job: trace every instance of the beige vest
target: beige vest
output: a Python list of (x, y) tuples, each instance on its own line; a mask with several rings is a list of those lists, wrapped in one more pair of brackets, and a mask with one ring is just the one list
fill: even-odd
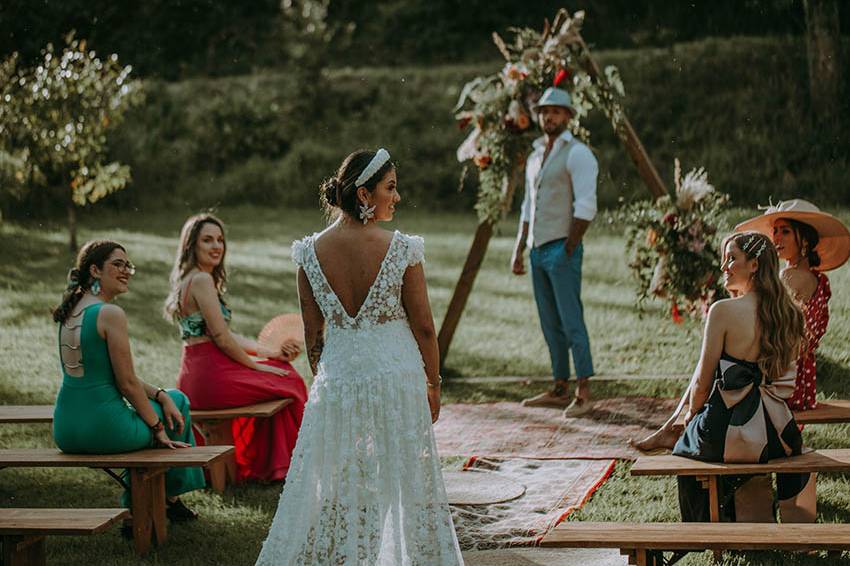
[(567, 159), (577, 140), (573, 138), (548, 155), (540, 170), (528, 185), (527, 190), (531, 190), (528, 245), (532, 247), (538, 247), (548, 242), (568, 237), (573, 219), (573, 188), (571, 175), (567, 167)]

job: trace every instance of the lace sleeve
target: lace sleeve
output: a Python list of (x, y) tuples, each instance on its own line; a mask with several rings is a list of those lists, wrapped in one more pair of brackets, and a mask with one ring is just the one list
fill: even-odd
[(407, 236), (408, 248), (408, 266), (413, 266), (425, 262), (425, 256), (424, 239), (420, 236)]
[(306, 257), (306, 253), (308, 240), (309, 236), (293, 242), (291, 248), (291, 256), (294, 263), (300, 267), (303, 267)]

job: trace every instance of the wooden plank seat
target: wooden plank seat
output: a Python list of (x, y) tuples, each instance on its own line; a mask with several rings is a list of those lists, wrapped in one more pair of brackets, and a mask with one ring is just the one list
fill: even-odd
[[(292, 399), (279, 399), (246, 406), (217, 410), (202, 410), (192, 409), (191, 414), (193, 421), (197, 422), (227, 420), (237, 417), (269, 417), (275, 414), (291, 403)], [(53, 418), (54, 405), (0, 405), (0, 423), (13, 424), (51, 423)]]
[(823, 449), (796, 456), (771, 460), (763, 464), (753, 463), (741, 464), (710, 462), (705, 462), (672, 455), (644, 456), (638, 458), (631, 468), (631, 474), (637, 476), (695, 476), (709, 492), (710, 514), (712, 522), (719, 521), (720, 488), (718, 478), (723, 475), (734, 475), (782, 473), (850, 472), (850, 449)]
[(233, 446), (205, 446), (181, 449), (149, 449), (126, 453), (102, 455), (68, 454), (52, 448), (17, 448), (0, 450), (0, 468), (23, 467), (86, 467), (108, 470), (125, 468), (129, 470), (131, 494), (131, 508), (135, 551), (140, 555), (147, 554), (154, 536), (158, 544), (163, 544), (167, 537), (165, 478), (165, 470), (175, 467), (207, 467), (231, 455), (233, 451)]
[[(258, 417), (263, 418), (272, 416), (294, 401), (290, 399), (277, 399), (251, 405), (217, 410), (191, 410), (192, 419), (208, 445), (234, 445), (234, 439), (232, 433), (232, 419), (238, 417)], [(52, 423), (54, 406), (50, 405), (0, 405), (0, 422), (9, 424), (44, 423)], [(231, 456), (209, 466), (211, 489), (222, 493), (227, 483), (235, 483), (237, 477), (235, 461)]]
[[(278, 399), (247, 406), (216, 410), (191, 410), (193, 421), (203, 435), (208, 445), (233, 445), (232, 420), (237, 417), (271, 417), (293, 402), (293, 399)], [(237, 472), (235, 459), (231, 456), (214, 465), (209, 467), (210, 485), (213, 490), (220, 493), (224, 491), (226, 484), (237, 482)]]
[[(793, 411), (794, 418), (797, 423), (803, 425), (824, 424), (845, 423), (850, 422), (850, 400), (828, 400), (819, 402), (815, 409), (803, 411)], [(676, 425), (680, 426), (684, 426), (684, 417), (687, 410), (687, 405), (677, 418)], [(2, 419), (2, 409), (0, 409), (0, 419)]]
[(763, 550), (802, 551), (820, 550), (837, 551), (850, 549), (850, 524), (798, 524), (732, 523), (681, 523), (563, 522), (542, 539), (541, 546), (546, 547), (579, 548), (619, 548), (622, 554), (629, 556), (629, 564), (653, 566), (663, 564), (662, 551), (684, 551)]
[(13, 424), (52, 423), (54, 407), (53, 405), (0, 405), (0, 423)]
[(67, 535), (82, 536), (98, 534), (104, 531), (112, 525), (130, 516), (129, 510), (121, 508), (87, 509), (1, 508), (0, 513), (0, 544), (2, 548), (0, 563), (6, 566), (42, 566), (46, 563), (44, 539), (50, 535)]

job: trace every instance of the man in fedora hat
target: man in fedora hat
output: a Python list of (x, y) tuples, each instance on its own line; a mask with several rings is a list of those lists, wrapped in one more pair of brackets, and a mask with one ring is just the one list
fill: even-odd
[[(589, 378), (594, 372), (588, 334), (583, 316), (583, 308), (580, 296), (583, 248), (582, 239), (597, 210), (596, 196), (597, 162), (591, 150), (568, 131), (567, 127), (575, 112), (568, 92), (552, 86), (546, 90), (535, 107), (544, 136), (536, 140), (526, 164), (525, 191), (515, 249), (512, 259), (512, 273), (519, 275), (526, 273), (523, 256), (526, 246), (530, 247), (531, 271), (534, 293), (543, 333), (549, 350), (555, 386), (547, 392), (523, 401), (524, 406), (542, 406), (564, 408), (564, 417), (576, 417), (591, 409)], [(568, 382), (570, 375), (569, 353), (571, 352), (577, 381), (575, 397), (570, 396)]]

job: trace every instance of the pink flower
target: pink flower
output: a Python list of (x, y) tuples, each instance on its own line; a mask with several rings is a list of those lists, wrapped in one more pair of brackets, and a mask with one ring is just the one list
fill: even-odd
[(502, 73), (508, 80), (513, 82), (517, 82), (522, 80), (528, 76), (528, 72), (526, 68), (522, 65), (507, 63), (503, 69)]

